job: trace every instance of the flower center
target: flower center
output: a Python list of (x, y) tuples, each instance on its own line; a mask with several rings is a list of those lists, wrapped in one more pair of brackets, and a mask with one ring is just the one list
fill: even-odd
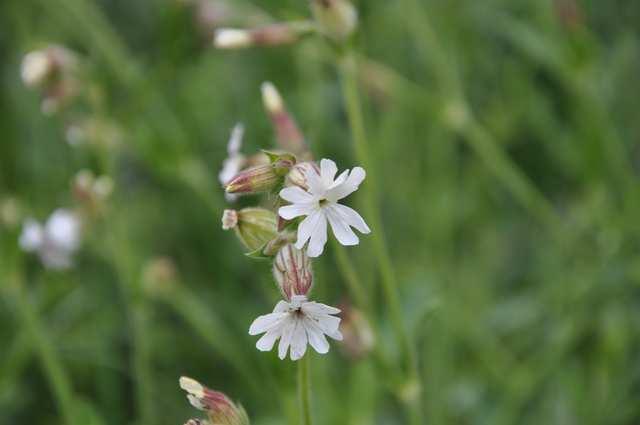
[(327, 206), (329, 203), (330, 202), (326, 199), (323, 199), (319, 200), (319, 205), (321, 208)]

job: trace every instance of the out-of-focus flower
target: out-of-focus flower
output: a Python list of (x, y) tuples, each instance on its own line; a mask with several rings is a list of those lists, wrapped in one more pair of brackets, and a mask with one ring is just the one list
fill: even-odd
[(81, 223), (79, 218), (74, 212), (63, 209), (58, 209), (52, 214), (44, 225), (33, 219), (27, 219), (24, 224), (22, 233), (20, 237), (19, 243), (22, 249), (27, 252), (34, 252), (38, 254), (45, 267), (53, 269), (65, 269), (70, 267), (74, 264), (72, 258), (80, 243)]
[(110, 121), (93, 117), (77, 120), (67, 124), (65, 131), (66, 141), (72, 146), (91, 145), (109, 149), (121, 144), (123, 138), (123, 134), (120, 128), (114, 123)]
[[(243, 138), (244, 132), (244, 128), (242, 124), (238, 123), (233, 128), (227, 147), (228, 156), (223, 162), (221, 171), (218, 176), (219, 182), (224, 186), (245, 167), (247, 160), (245, 156), (241, 152)], [(228, 193), (224, 193), (227, 201), (232, 202), (236, 200), (238, 195)]]
[(251, 29), (223, 28), (216, 30), (214, 38), (214, 46), (220, 49), (238, 49), (259, 46), (273, 46), (289, 44), (296, 42), (304, 35), (313, 30), (312, 23), (305, 21), (293, 22), (279, 23)]
[(349, 0), (312, 0), (311, 5), (312, 11), (320, 31), (325, 36), (336, 41), (342, 41), (348, 38), (355, 30), (357, 26), (358, 18), (357, 10)]
[(275, 86), (270, 82), (264, 82), (261, 87), (264, 106), (271, 119), (274, 128), (276, 133), (276, 139), (281, 148), (288, 152), (295, 154), (298, 158), (303, 160), (310, 159), (311, 156), (303, 135), (292, 116), (287, 110), (281, 96)]
[(243, 170), (228, 182), (225, 189), (227, 193), (234, 194), (254, 194), (264, 192), (268, 192), (283, 184), (284, 178), (296, 162), (295, 156), (289, 154), (271, 154), (271, 163), (253, 167)]
[(340, 306), (342, 312), (341, 316), (342, 318), (340, 329), (344, 337), (341, 347), (347, 356), (355, 360), (359, 359), (367, 355), (373, 348), (375, 344), (375, 335), (369, 322), (361, 311), (350, 305), (343, 305)]
[(170, 293), (178, 279), (178, 272), (174, 261), (168, 257), (157, 257), (148, 261), (144, 266), (142, 272), (142, 279), (143, 287), (148, 294), (154, 296), (160, 296)]
[(224, 211), (222, 219), (222, 226), (223, 230), (228, 230), (233, 229), (239, 239), (248, 250), (254, 251), (264, 247), (269, 242), (277, 236), (277, 219), (275, 214), (271, 211), (261, 208), (245, 208), (238, 211), (229, 209)]
[[(187, 397), (192, 406), (207, 413), (211, 425), (249, 425), (249, 419), (244, 409), (241, 405), (233, 403), (224, 393), (212, 390), (208, 388), (191, 378), (185, 377), (181, 377), (179, 381), (180, 387), (187, 392)], [(193, 419), (186, 423), (202, 423), (202, 421), (197, 419)]]
[(297, 360), (303, 357), (306, 351), (307, 343), (320, 354), (326, 354), (329, 350), (329, 344), (325, 336), (326, 335), (336, 340), (342, 340), (342, 335), (339, 330), (340, 318), (333, 316), (341, 311), (337, 308), (307, 300), (306, 296), (298, 295), (292, 297), (291, 302), (279, 301), (272, 313), (258, 317), (251, 325), (249, 331), (249, 335), (265, 334), (255, 343), (259, 351), (270, 351), (279, 338), (278, 355), (280, 359), (284, 359), (289, 351), (291, 360)]
[(18, 226), (21, 220), (22, 213), (20, 203), (14, 198), (11, 197), (0, 200), (0, 225), (4, 227), (13, 229)]
[(78, 61), (76, 55), (65, 47), (55, 45), (51, 45), (43, 49), (29, 52), (24, 56), (21, 66), (21, 78), (27, 87), (40, 90), (43, 96), (41, 107), (43, 113), (48, 114), (54, 113), (65, 103), (78, 93), (78, 82), (76, 78), (77, 65)]
[(554, 0), (554, 6), (556, 14), (563, 25), (571, 30), (575, 29), (584, 23), (584, 15), (582, 7), (576, 0)]
[(89, 170), (85, 169), (78, 172), (74, 178), (72, 186), (74, 196), (80, 203), (84, 205), (90, 210), (94, 210), (112, 194), (114, 185), (113, 181), (110, 177), (105, 175), (97, 177)]
[(301, 295), (306, 296), (311, 291), (313, 284), (313, 275), (311, 261), (305, 251), (297, 249), (293, 244), (287, 244), (278, 251), (273, 264), (273, 275), (283, 296), (286, 301), (290, 301), (293, 296)]
[(293, 204), (279, 208), (279, 215), (288, 221), (301, 216), (307, 216), (298, 226), (296, 247), (301, 250), (308, 241), (308, 256), (317, 257), (322, 254), (327, 240), (327, 222), (331, 225), (334, 235), (342, 245), (349, 246), (359, 244), (359, 239), (350, 227), (353, 227), (365, 234), (370, 233), (370, 229), (360, 215), (354, 210), (337, 202), (357, 190), (366, 175), (364, 169), (357, 167), (350, 171), (346, 170), (336, 178), (337, 168), (335, 162), (324, 158), (320, 164), (320, 173), (312, 168), (305, 173), (308, 191), (295, 186), (285, 188), (280, 191), (280, 197)]

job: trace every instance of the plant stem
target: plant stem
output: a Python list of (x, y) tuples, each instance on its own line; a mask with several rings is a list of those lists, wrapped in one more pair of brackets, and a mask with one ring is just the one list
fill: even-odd
[(310, 425), (312, 424), (310, 404), (311, 406), (311, 390), (310, 385), (309, 370), (310, 354), (308, 354), (298, 361), (298, 390), (300, 406), (300, 421), (301, 425)]
[(37, 316), (30, 301), (26, 299), (26, 295), (22, 287), (16, 289), (16, 295), (18, 306), (25, 329), (27, 331), (32, 343), (36, 350), (44, 372), (47, 378), (64, 422), (65, 424), (69, 425), (73, 424), (73, 393), (71, 384), (50, 340), (47, 337)]
[[(392, 326), (399, 345), (405, 358), (405, 366), (408, 377), (408, 382), (412, 385), (419, 385), (417, 365), (415, 352), (408, 333), (405, 327), (398, 290), (398, 284), (382, 229), (382, 221), (379, 213), (377, 195), (375, 190), (377, 186), (375, 168), (371, 158), (366, 135), (358, 88), (357, 75), (357, 60), (354, 52), (348, 51), (340, 65), (343, 95), (345, 100), (349, 124), (351, 129), (356, 155), (363, 166), (370, 171), (368, 175), (369, 184), (363, 186), (364, 200), (364, 211), (372, 229), (371, 236), (374, 252), (380, 272), (384, 295), (389, 312)], [(418, 400), (409, 403), (409, 415), (413, 424), (419, 424), (421, 419)]]

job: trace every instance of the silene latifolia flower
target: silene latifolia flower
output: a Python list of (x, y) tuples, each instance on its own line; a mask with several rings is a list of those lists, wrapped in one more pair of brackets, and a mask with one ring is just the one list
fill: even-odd
[(327, 159), (321, 159), (319, 172), (316, 167), (307, 167), (304, 171), (306, 190), (298, 186), (286, 187), (280, 191), (280, 197), (292, 204), (279, 208), (278, 214), (287, 221), (303, 216), (307, 217), (298, 225), (296, 248), (302, 249), (308, 241), (307, 253), (311, 257), (317, 257), (322, 254), (327, 240), (327, 223), (329, 223), (335, 236), (342, 245), (348, 246), (357, 245), (360, 240), (350, 227), (353, 227), (362, 233), (367, 234), (371, 231), (361, 216), (354, 210), (337, 202), (357, 190), (367, 174), (362, 167), (355, 167), (351, 171), (346, 170), (336, 178), (337, 168), (335, 162)]
[(249, 425), (250, 422), (245, 410), (241, 405), (233, 403), (226, 395), (220, 392), (211, 390), (193, 379), (186, 377), (181, 377), (179, 381), (180, 387), (187, 392), (187, 397), (192, 406), (207, 413), (209, 421), (203, 421), (199, 419), (190, 419), (186, 424), (192, 425), (208, 423), (208, 425)]
[(289, 351), (291, 360), (298, 360), (304, 356), (308, 344), (316, 351), (321, 354), (329, 352), (329, 344), (325, 335), (337, 340), (342, 340), (342, 335), (339, 330), (340, 318), (335, 316), (340, 310), (330, 306), (312, 301), (308, 301), (307, 296), (313, 285), (313, 277), (310, 260), (305, 252), (289, 244), (282, 247), (276, 256), (273, 267), (274, 276), (285, 299), (278, 303), (272, 313), (258, 317), (251, 325), (249, 331), (250, 335), (265, 334), (256, 342), (256, 347), (261, 351), (270, 351), (279, 338), (278, 353), (279, 359), (284, 359)]
[(19, 241), (20, 246), (24, 251), (37, 253), (45, 267), (53, 269), (65, 269), (70, 267), (74, 264), (72, 258), (80, 243), (81, 224), (79, 218), (74, 212), (63, 209), (58, 209), (52, 214), (44, 225), (30, 218), (25, 221)]
[(263, 247), (277, 236), (277, 219), (275, 214), (271, 211), (266, 209), (255, 207), (250, 207), (239, 210), (228, 209), (224, 211), (222, 219), (222, 226), (223, 230), (229, 230), (233, 229), (239, 239), (245, 247), (251, 251), (257, 250)]

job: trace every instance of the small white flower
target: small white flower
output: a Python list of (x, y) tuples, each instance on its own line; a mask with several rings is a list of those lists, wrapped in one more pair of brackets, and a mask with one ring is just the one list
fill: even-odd
[[(242, 170), (246, 164), (246, 157), (240, 153), (244, 132), (244, 128), (242, 124), (236, 124), (233, 129), (227, 146), (228, 156), (223, 162), (222, 168), (218, 176), (220, 184), (225, 185)], [(238, 195), (225, 193), (226, 200), (232, 202), (237, 199)]]
[(37, 252), (46, 268), (61, 269), (69, 268), (72, 264), (72, 256), (79, 246), (80, 240), (80, 220), (73, 212), (63, 209), (57, 209), (50, 217), (47, 221), (44, 226), (33, 219), (27, 219), (24, 224), (22, 233), (19, 242), (21, 248), (27, 252)]
[(311, 345), (319, 354), (326, 354), (329, 350), (329, 344), (325, 336), (326, 335), (336, 340), (342, 340), (342, 335), (339, 330), (340, 318), (332, 315), (340, 313), (339, 309), (323, 304), (310, 301), (304, 296), (298, 295), (292, 297), (291, 302), (279, 301), (272, 313), (258, 317), (251, 325), (249, 331), (249, 335), (265, 334), (256, 342), (256, 347), (261, 351), (270, 351), (279, 338), (278, 355), (280, 359), (284, 359), (290, 347), (290, 358), (295, 361), (303, 357), (306, 351), (307, 344)]
[(283, 218), (289, 220), (302, 216), (307, 216), (299, 225), (297, 237), (296, 248), (302, 249), (309, 240), (307, 251), (310, 257), (317, 257), (322, 254), (327, 240), (327, 221), (331, 226), (334, 234), (341, 244), (347, 246), (358, 245), (359, 237), (353, 232), (352, 227), (365, 234), (370, 233), (370, 229), (360, 215), (354, 210), (337, 202), (356, 191), (366, 175), (365, 170), (357, 166), (350, 171), (346, 170), (336, 178), (337, 168), (335, 162), (322, 158), (319, 171), (314, 167), (309, 167), (306, 171), (306, 191), (296, 186), (281, 189), (280, 197), (293, 204), (279, 208), (279, 215)]

